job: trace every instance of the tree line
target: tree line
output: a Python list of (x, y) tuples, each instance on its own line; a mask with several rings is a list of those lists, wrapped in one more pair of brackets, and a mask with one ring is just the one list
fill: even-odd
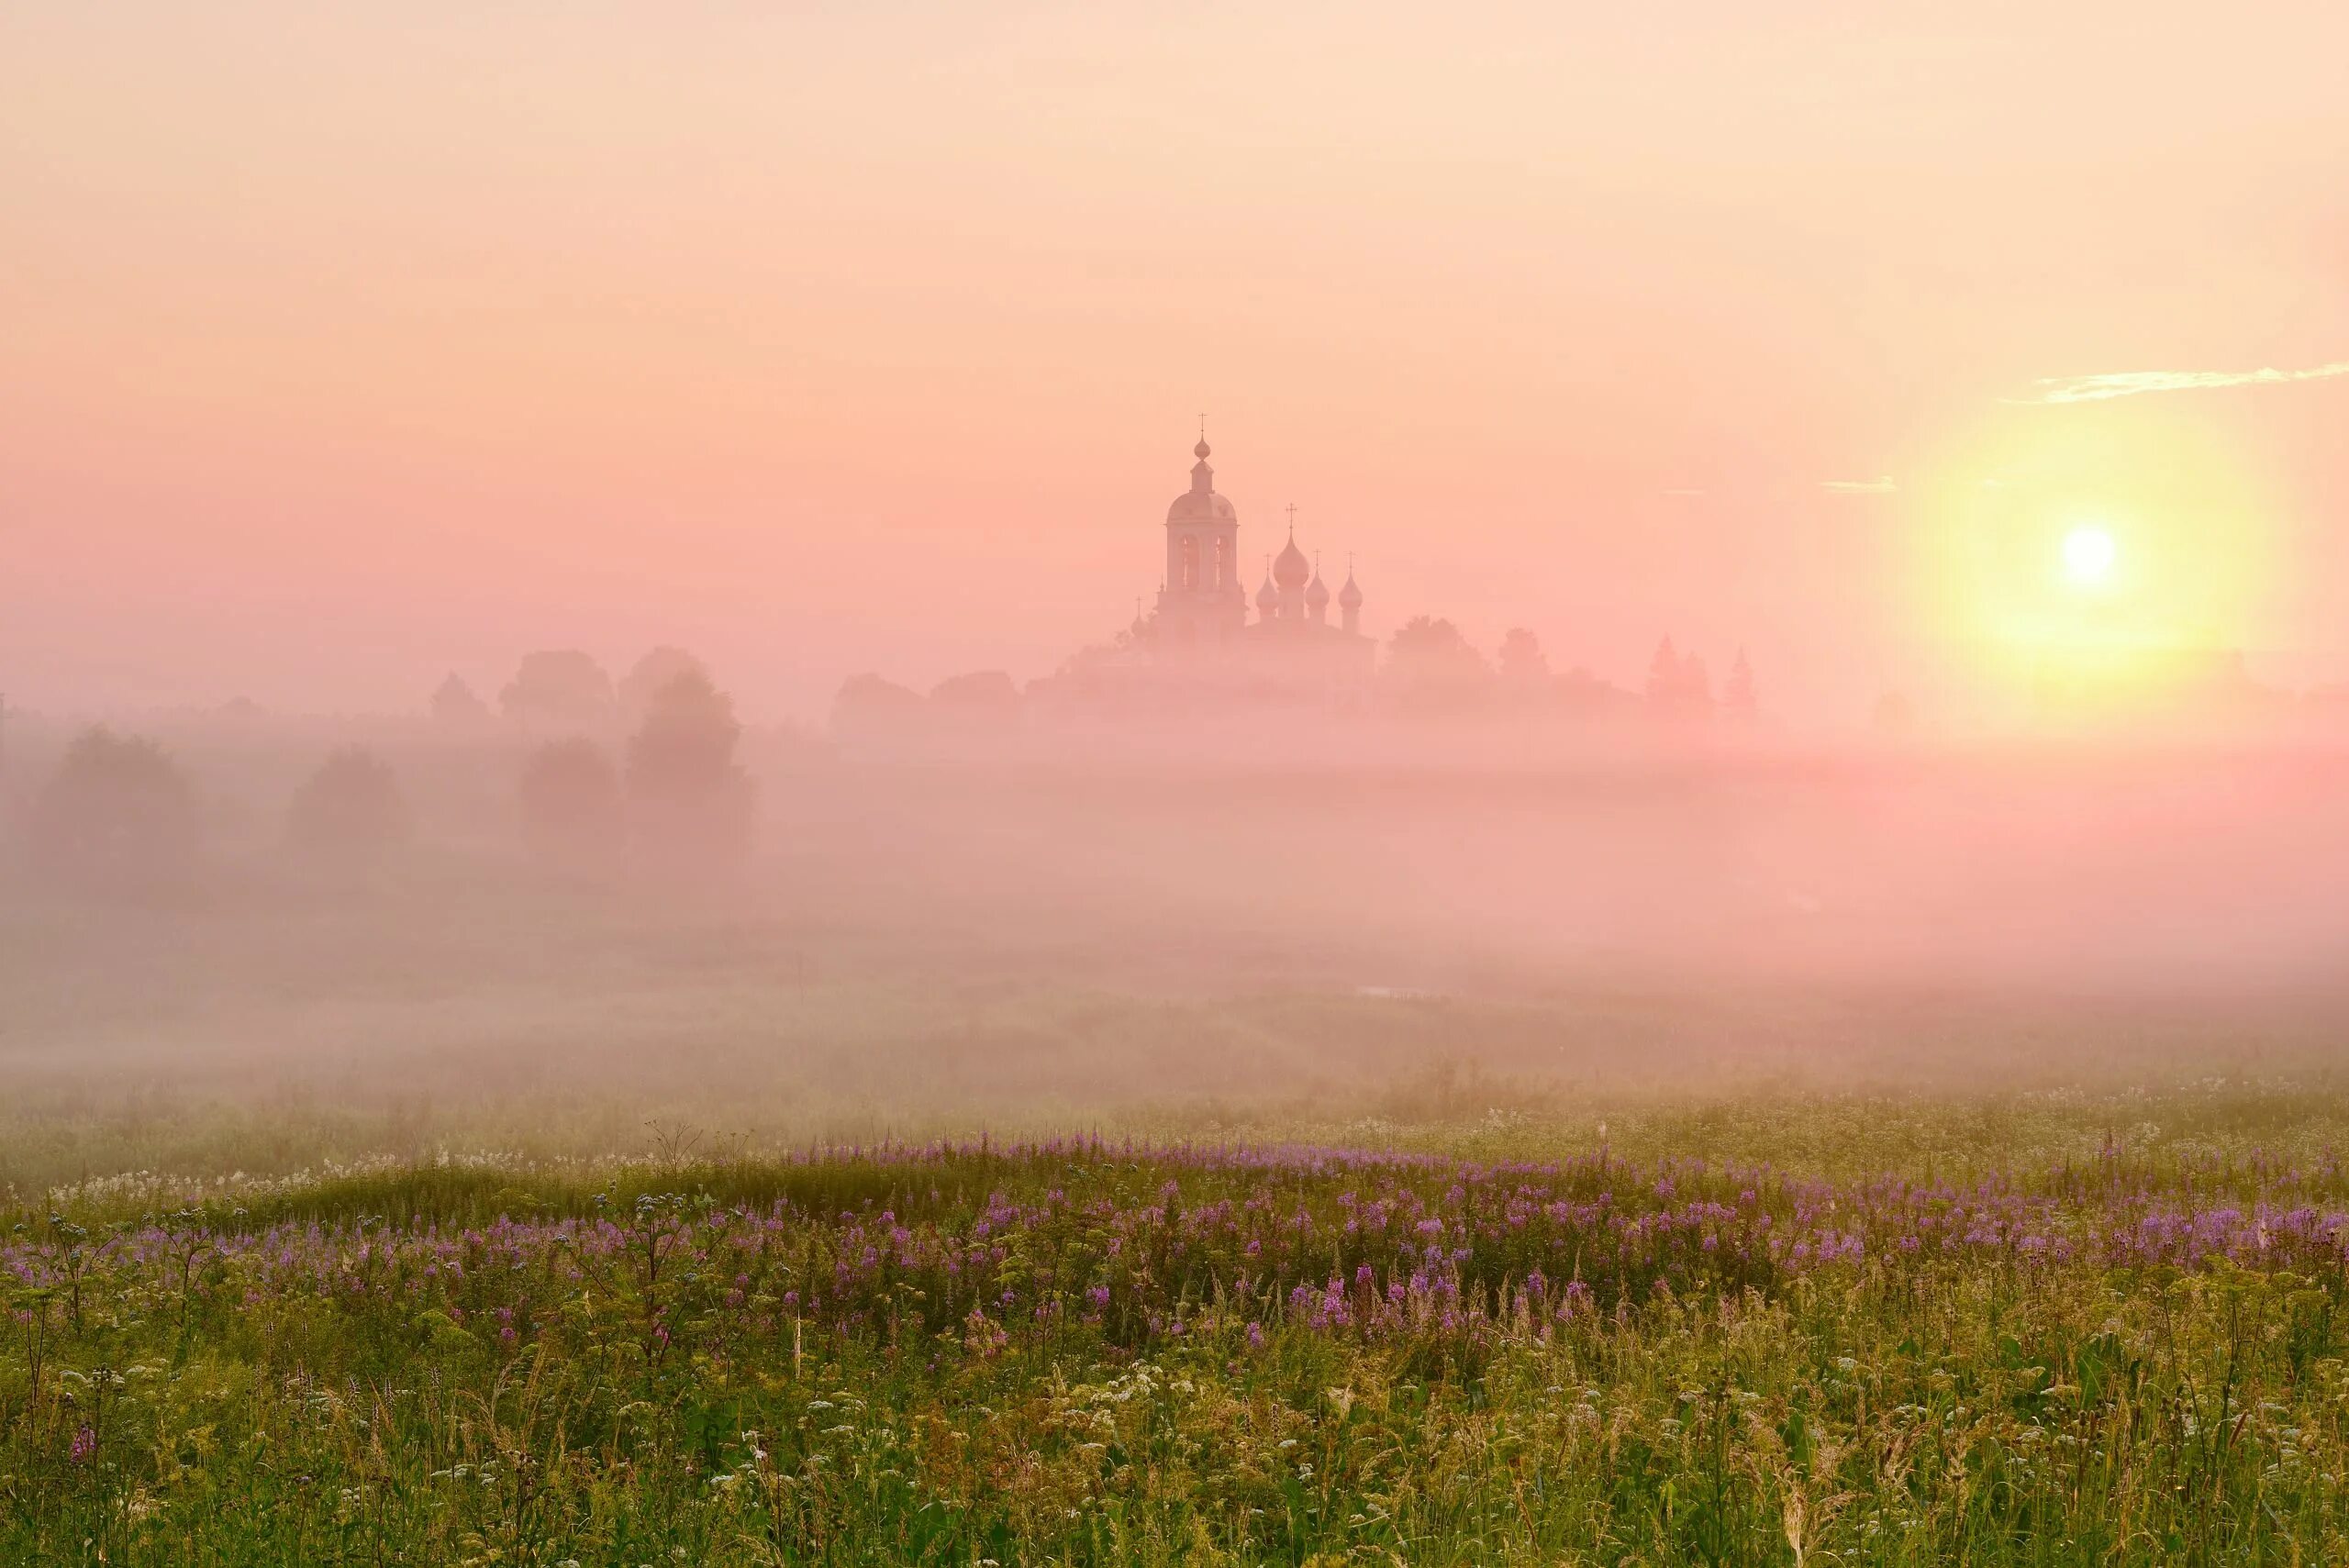
[[(1702, 657), (1679, 651), (1668, 635), (1660, 641), (1642, 689), (1619, 688), (1580, 666), (1554, 673), (1536, 633), (1522, 627), (1509, 628), (1489, 659), (1450, 619), (1420, 614), (1391, 633), (1364, 695), (1375, 706), (1414, 716), (1547, 713), (1583, 718), (1620, 718), (1642, 714), (1675, 721), (1718, 717), (1732, 722), (1754, 720), (1760, 711), (1755, 678), (1741, 648), (1717, 693)], [(1007, 673), (990, 671), (951, 677), (925, 694), (869, 673), (852, 676), (836, 694), (830, 720), (836, 732), (884, 734), (896, 730), (1000, 726), (1018, 720), (1025, 706), (1049, 693), (1085, 698), (1148, 697), (1151, 683), (1129, 684), (1119, 678), (1146, 658), (1134, 632), (1073, 655), (1054, 675), (1021, 690)]]
[[(756, 785), (736, 756), (743, 730), (731, 702), (700, 662), (676, 649), (658, 649), (616, 684), (588, 655), (567, 651), (528, 655), (501, 695), (500, 707), (529, 740), (513, 774), (512, 799), (525, 842), (542, 858), (568, 864), (634, 863), (701, 872), (720, 871), (748, 855), (755, 830)], [(157, 740), (96, 725), (77, 734), (32, 795), (18, 825), (22, 863), (38, 877), (90, 889), (124, 891), (171, 885), (192, 876), (203, 849), (204, 819), (195, 782), (185, 766)], [(400, 773), (382, 752), (362, 744), (334, 746), (289, 795), (283, 811), (282, 839), (288, 849), (322, 863), (362, 868), (389, 860), (413, 840), (416, 818)], [(429, 708), (444, 725), (493, 724), (493, 714), (453, 675), (434, 693)]]

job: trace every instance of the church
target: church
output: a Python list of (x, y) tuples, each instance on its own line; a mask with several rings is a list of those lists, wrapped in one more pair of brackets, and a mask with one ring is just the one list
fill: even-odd
[[(1175, 496), (1166, 511), (1163, 573), (1152, 613), (1135, 617), (1128, 643), (1167, 675), (1267, 696), (1357, 706), (1367, 697), (1377, 646), (1360, 628), (1364, 595), (1351, 568), (1335, 595), (1296, 539), (1293, 506), (1286, 544), (1267, 563), (1252, 619), (1241, 579), (1238, 511), (1230, 498), (1215, 488), (1209, 447), (1203, 435), (1196, 446), (1188, 489)], [(1339, 612), (1334, 625), (1329, 616), (1333, 601)]]

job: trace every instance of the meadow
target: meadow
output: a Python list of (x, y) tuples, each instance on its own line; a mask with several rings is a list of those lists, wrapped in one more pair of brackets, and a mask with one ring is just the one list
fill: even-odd
[[(101, 1179), (17, 1212), (0, 1262), (12, 1336), (0, 1374), (0, 1560), (33, 1562), (2337, 1562), (2349, 1535), (2342, 1303), (2349, 1186), (2333, 1161), (2263, 1155), (2244, 1134), (2302, 1119), (2254, 1088), (2203, 1084), (2152, 1106), (2188, 1137), (1948, 1176), (1837, 1177), (1692, 1155), (1643, 1161), (1502, 1115), (1417, 1134), (1476, 1154), (1065, 1139), (703, 1159), (675, 1143), (645, 1161), (551, 1164), (488, 1157), (391, 1161), (281, 1179)], [(2099, 1108), (2054, 1106), (2050, 1126)]]
[(1297, 899), (1231, 900), (1226, 873), (1159, 849), (1146, 898), (1132, 859), (1067, 857), (1031, 875), (1037, 823), (996, 817), (892, 844), (808, 831), (768, 882), (698, 892), (543, 880), (427, 854), (360, 887), (248, 861), (186, 899), (131, 909), (0, 893), (0, 1563), (2321, 1563), (2348, 1555), (2347, 1078), (2335, 1066), (2349, 1002), (2320, 974), (2175, 975), (2108, 940), (2069, 983), (1806, 968), (1877, 918), (1867, 906), (1791, 919), (1776, 896), (1737, 914), (1762, 963), (1665, 962), (1720, 906), (1690, 906), (1633, 952), (1561, 947), (1553, 912), (1510, 907), (1467, 933), (1468, 886), (1349, 920)]

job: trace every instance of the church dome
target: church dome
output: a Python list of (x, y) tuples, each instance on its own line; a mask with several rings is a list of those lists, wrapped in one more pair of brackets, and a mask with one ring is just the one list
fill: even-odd
[(1236, 510), (1228, 497), (1210, 490), (1196, 488), (1176, 497), (1170, 506), (1167, 516), (1168, 523), (1186, 521), (1236, 521)]
[(1360, 608), (1364, 601), (1364, 596), (1350, 568), (1349, 574), (1339, 595), (1339, 603), (1342, 608)]
[(1270, 611), (1275, 608), (1279, 602), (1279, 595), (1269, 573), (1256, 595), (1256, 603), (1261, 610)]
[(1292, 534), (1288, 541), (1275, 562), (1272, 570), (1274, 581), (1283, 589), (1302, 588), (1313, 574), (1311, 564), (1296, 544)]
[(1167, 523), (1210, 521), (1236, 523), (1236, 511), (1230, 501), (1212, 489), (1213, 471), (1208, 461), (1210, 449), (1203, 436), (1193, 450), (1197, 460), (1192, 470), (1190, 488), (1172, 501), (1167, 513)]
[(1305, 597), (1308, 607), (1319, 608), (1327, 606), (1331, 597), (1330, 592), (1325, 584), (1317, 569), (1306, 592)]

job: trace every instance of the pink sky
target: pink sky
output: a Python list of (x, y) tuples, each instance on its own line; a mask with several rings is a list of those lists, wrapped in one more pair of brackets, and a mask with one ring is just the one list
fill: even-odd
[[(1032, 676), (1125, 622), (1163, 554), (1159, 531), (1202, 409), (1252, 562), (1294, 501), (1306, 546), (1358, 557), (1375, 632), (1419, 609), (1451, 616), (1487, 649), (1515, 623), (1538, 630), (1554, 660), (1633, 682), (1663, 630), (1725, 662), (1742, 642), (1782, 708), (1849, 717), (1887, 684), (1932, 683), (1952, 635), (1920, 577), (1920, 533), (1953, 526), (1929, 496), (1990, 476), (2006, 450), (2150, 450), (2184, 417), (2242, 484), (2155, 531), (2199, 572), (2258, 535), (2256, 617), (2231, 628), (2286, 679), (2349, 679), (2349, 377), (2314, 373), (2349, 361), (2349, 6), (2307, 3), (1543, 5), (331, 6), (254, 0), (238, 6), (14, 5), (0, 28), (0, 691), (48, 706), (255, 700), (283, 707), (412, 707), (450, 667), (493, 691), (527, 648), (581, 645), (619, 666), (655, 640), (702, 651), (754, 717), (816, 716), (842, 675), (871, 667), (919, 684), (972, 667)], [(2089, 384), (2131, 395), (2045, 404), (2073, 378), (2159, 372), (2172, 379)], [(2303, 378), (2198, 385), (2268, 367)]]

